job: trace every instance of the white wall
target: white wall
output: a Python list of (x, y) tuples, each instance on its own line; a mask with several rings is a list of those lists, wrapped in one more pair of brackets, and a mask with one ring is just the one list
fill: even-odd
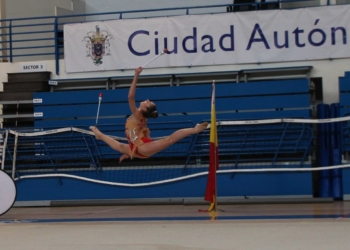
[(163, 0), (117, 0), (119, 1), (113, 0), (85, 0), (86, 6), (86, 13), (108, 12), (117, 11), (139, 10), (152, 9), (170, 8), (181, 7), (200, 6), (213, 5), (228, 4), (232, 4), (233, 0), (182, 0), (171, 1)]
[(83, 1), (79, 0), (72, 0), (73, 6), (73, 14), (85, 14), (86, 12), (86, 8), (84, 0)]
[[(182, 7), (201, 6), (216, 5), (227, 4), (232, 4), (234, 0), (177, 0), (173, 1), (159, 0), (101, 0), (98, 1), (94, 0), (85, 0), (86, 6), (86, 13), (116, 12), (120, 11), (141, 10), (155, 9), (170, 8)], [(182, 15), (186, 14), (186, 10), (177, 10), (175, 11), (167, 11), (151, 12), (130, 14), (126, 14), (122, 17), (128, 18), (145, 17), (159, 16), (174, 15)], [(212, 8), (196, 9), (190, 10), (190, 14), (207, 13), (226, 12), (226, 8), (224, 6), (219, 8)], [(89, 20), (98, 20), (101, 18), (95, 17), (90, 17)], [(119, 15), (107, 17), (110, 18), (119, 18)]]
[(71, 9), (71, 0), (6, 0), (6, 14), (8, 19), (17, 18), (35, 17), (46, 16), (55, 16), (55, 6), (67, 9)]
[(73, 13), (74, 12), (70, 9), (63, 8), (56, 6), (55, 7), (55, 16), (59, 16), (72, 15)]
[[(62, 7), (55, 6), (55, 15), (58, 16), (63, 16), (78, 15), (85, 14), (85, 2), (84, 2), (77, 0), (71, 0), (71, 6), (69, 6), (69, 9), (65, 8), (60, 8)], [(85, 16), (78, 16), (80, 17), (75, 17), (61, 18), (57, 21), (60, 23), (64, 23), (81, 22), (85, 22), (86, 20)]]
[[(55, 13), (55, 6), (66, 9), (71, 9), (71, 2), (75, 5), (77, 10), (79, 10), (77, 14), (86, 12), (87, 13), (94, 13), (113, 12), (135, 10), (157, 9), (164, 8), (184, 7), (213, 5), (228, 4), (232, 4), (234, 0), (218, 0), (214, 1), (210, 0), (178, 0), (174, 1), (160, 0), (84, 0), (8, 0), (6, 2), (6, 14), (8, 19), (15, 18), (21, 18), (43, 16), (53, 16)], [(148, 13), (128, 14), (127, 17), (151, 16), (173, 14), (186, 14), (184, 10), (179, 11), (174, 11), (154, 13)], [(205, 12), (206, 13), (212, 13), (225, 11), (225, 6), (220, 8), (217, 8), (190, 10), (192, 14)], [(102, 19), (97, 17), (89, 17), (93, 20), (97, 20)], [(120, 18), (117, 14), (114, 18)], [(113, 18), (112, 16), (108, 18)]]

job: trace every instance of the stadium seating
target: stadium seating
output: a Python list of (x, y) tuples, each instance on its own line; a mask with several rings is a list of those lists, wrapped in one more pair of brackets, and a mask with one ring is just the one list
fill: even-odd
[[(218, 121), (267, 119), (276, 118), (311, 118), (309, 86), (309, 79), (292, 79), (288, 80), (255, 81), (242, 83), (224, 82), (216, 84), (216, 112)], [(130, 112), (127, 99), (128, 88), (100, 91), (96, 90), (50, 92), (40, 92), (34, 94), (34, 99), (42, 99), (42, 102), (35, 103), (35, 113), (42, 113), (42, 117), (35, 117), (35, 128), (69, 127), (73, 126), (87, 129), (91, 125), (95, 125), (99, 93), (103, 94), (98, 123), (101, 131), (110, 135), (124, 137), (124, 123)], [(305, 125), (300, 126), (281, 124), (277, 126), (272, 124), (259, 127), (250, 127), (229, 126), (224, 128), (218, 127), (221, 155), (230, 156), (231, 162), (233, 154), (237, 162), (246, 162), (248, 157), (254, 155), (249, 161), (275, 161), (282, 160), (303, 162), (309, 152), (313, 134), (309, 127)], [(160, 116), (155, 120), (149, 119), (149, 126), (151, 130), (151, 137), (160, 137), (168, 135), (177, 129), (193, 126), (202, 121), (210, 121), (211, 103), (211, 84), (198, 84), (193, 85), (142, 87), (137, 90), (137, 103), (146, 99), (154, 101), (157, 105)], [(209, 136), (207, 131), (198, 136), (186, 139), (155, 156), (161, 157), (204, 157), (208, 156), (208, 144)], [(120, 155), (101, 142), (98, 142), (99, 149), (102, 158), (114, 158)], [(189, 153), (189, 147), (193, 150)]]

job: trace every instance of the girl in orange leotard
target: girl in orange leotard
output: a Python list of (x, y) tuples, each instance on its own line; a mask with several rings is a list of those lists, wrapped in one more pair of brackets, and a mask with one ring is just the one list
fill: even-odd
[(120, 162), (128, 157), (147, 158), (163, 150), (178, 141), (190, 135), (199, 133), (208, 127), (208, 123), (197, 124), (194, 128), (189, 128), (177, 130), (171, 135), (153, 142), (150, 138), (150, 132), (147, 126), (147, 118), (157, 118), (158, 116), (156, 105), (152, 102), (148, 100), (141, 102), (139, 107), (136, 107), (135, 98), (137, 81), (139, 76), (142, 71), (142, 67), (138, 67), (135, 71), (133, 80), (129, 90), (128, 99), (129, 105), (132, 115), (126, 120), (125, 131), (129, 144), (120, 143), (119, 141), (115, 140), (99, 131), (94, 125), (89, 128), (94, 132), (96, 139), (101, 140), (108, 144), (113, 149), (122, 153), (123, 154), (120, 158)]

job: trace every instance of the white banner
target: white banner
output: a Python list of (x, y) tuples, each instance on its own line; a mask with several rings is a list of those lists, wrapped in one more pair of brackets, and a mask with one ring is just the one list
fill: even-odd
[(255, 11), (249, 12), (206, 15), (192, 15), (158, 18), (116, 20), (112, 21), (72, 24), (64, 26), (66, 72), (100, 71), (135, 68), (144, 64), (161, 53), (165, 47), (170, 51), (150, 63), (147, 67), (191, 66), (247, 63), (312, 60), (350, 57), (350, 49), (348, 35), (350, 31), (350, 5), (343, 5), (289, 10)]

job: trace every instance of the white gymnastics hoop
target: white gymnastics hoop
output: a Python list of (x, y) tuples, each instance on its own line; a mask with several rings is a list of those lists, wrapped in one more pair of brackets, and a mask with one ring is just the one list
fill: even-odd
[(6, 173), (2, 170), (0, 170), (0, 216), (4, 214), (9, 211), (12, 207), (16, 199), (17, 193), (16, 185), (15, 184), (12, 178)]

